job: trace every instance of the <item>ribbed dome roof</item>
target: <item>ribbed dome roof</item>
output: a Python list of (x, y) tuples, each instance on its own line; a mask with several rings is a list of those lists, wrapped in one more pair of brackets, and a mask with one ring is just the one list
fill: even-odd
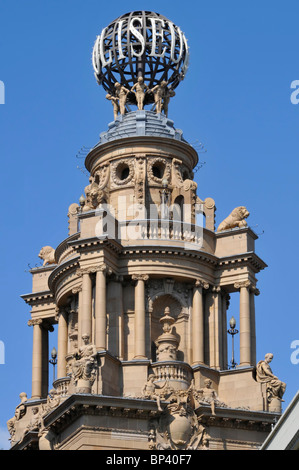
[(130, 112), (124, 115), (119, 115), (116, 120), (110, 123), (108, 127), (108, 130), (100, 134), (100, 140), (96, 147), (103, 144), (119, 139), (133, 137), (146, 136), (168, 138), (173, 139), (187, 143), (183, 136), (183, 131), (174, 128), (174, 122), (169, 119), (163, 114), (158, 114), (152, 111), (142, 110), (137, 110), (139, 111)]

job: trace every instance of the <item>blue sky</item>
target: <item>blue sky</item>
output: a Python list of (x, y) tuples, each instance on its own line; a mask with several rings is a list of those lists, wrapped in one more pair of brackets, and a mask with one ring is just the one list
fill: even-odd
[[(189, 42), (191, 57), (189, 70), (185, 80), (176, 91), (176, 97), (171, 103), (169, 116), (191, 144), (203, 143), (207, 153), (199, 155), (205, 165), (195, 174), (200, 198), (214, 197), (217, 208), (217, 225), (238, 205), (246, 205), (251, 214), (247, 222), (259, 236), (256, 246), (257, 254), (270, 266), (257, 277), (261, 294), (256, 300), (257, 328), (257, 357), (261, 360), (268, 351), (274, 353), (273, 372), (287, 383), (285, 407), (298, 390), (299, 365), (291, 363), (291, 343), (299, 339), (299, 322), (297, 292), (298, 232), (299, 106), (291, 103), (291, 83), (299, 78), (298, 52), (299, 34), (298, 23), (299, 1), (258, 1), (244, 2), (229, 0), (169, 2), (162, 8), (160, 1), (103, 2), (92, 0), (0, 0), (0, 79), (5, 85), (5, 104), (0, 106), (0, 142), (2, 203), (1, 258), (1, 301), (2, 305), (0, 339), (5, 344), (5, 364), (0, 364), (0, 447), (7, 448), (6, 421), (13, 416), (21, 391), (31, 394), (31, 364), (32, 330), (26, 325), (31, 313), (19, 295), (31, 292), (31, 275), (26, 271), (40, 262), (37, 256), (43, 245), (57, 246), (67, 235), (67, 211), (70, 204), (78, 201), (87, 183), (83, 159), (75, 157), (81, 148), (94, 146), (113, 117), (111, 104), (105, 98), (105, 92), (95, 82), (91, 62), (91, 52), (96, 37), (106, 25), (119, 16), (133, 10), (156, 10), (182, 28)], [(229, 312), (237, 317), (238, 302), (233, 298)]]

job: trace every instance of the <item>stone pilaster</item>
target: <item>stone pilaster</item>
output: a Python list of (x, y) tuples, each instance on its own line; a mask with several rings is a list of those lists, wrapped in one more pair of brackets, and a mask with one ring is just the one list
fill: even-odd
[(57, 379), (61, 378), (66, 377), (66, 358), (68, 351), (68, 314), (64, 308), (60, 308), (58, 314), (58, 334), (57, 345), (58, 349), (57, 354)]

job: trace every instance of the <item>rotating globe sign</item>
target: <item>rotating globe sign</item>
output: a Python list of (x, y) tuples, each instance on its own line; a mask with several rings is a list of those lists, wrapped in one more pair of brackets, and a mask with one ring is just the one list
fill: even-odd
[[(95, 76), (97, 81), (107, 92), (107, 98), (112, 100), (118, 98), (120, 94), (120, 86), (126, 94), (125, 104), (135, 104), (140, 110), (146, 104), (157, 103), (154, 90), (162, 86), (174, 95), (174, 90), (185, 77), (189, 62), (189, 50), (186, 38), (181, 29), (166, 18), (158, 13), (143, 11), (135, 11), (121, 16), (104, 28), (94, 44), (92, 59)], [(137, 92), (141, 85), (144, 92), (143, 102), (141, 104)], [(119, 110), (122, 115), (124, 110)]]

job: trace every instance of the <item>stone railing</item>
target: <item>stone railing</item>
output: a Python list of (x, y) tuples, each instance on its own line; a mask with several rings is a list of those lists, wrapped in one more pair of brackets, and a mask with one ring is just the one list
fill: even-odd
[(70, 387), (71, 377), (64, 377), (57, 379), (54, 383), (53, 381), (53, 386), (57, 392), (61, 397), (65, 397), (69, 395), (70, 395)]
[(166, 381), (175, 389), (187, 389), (190, 387), (193, 376), (192, 368), (187, 363), (176, 361), (169, 361), (165, 362), (157, 362), (152, 364), (152, 369), (155, 376), (155, 381), (159, 386), (163, 386)]

